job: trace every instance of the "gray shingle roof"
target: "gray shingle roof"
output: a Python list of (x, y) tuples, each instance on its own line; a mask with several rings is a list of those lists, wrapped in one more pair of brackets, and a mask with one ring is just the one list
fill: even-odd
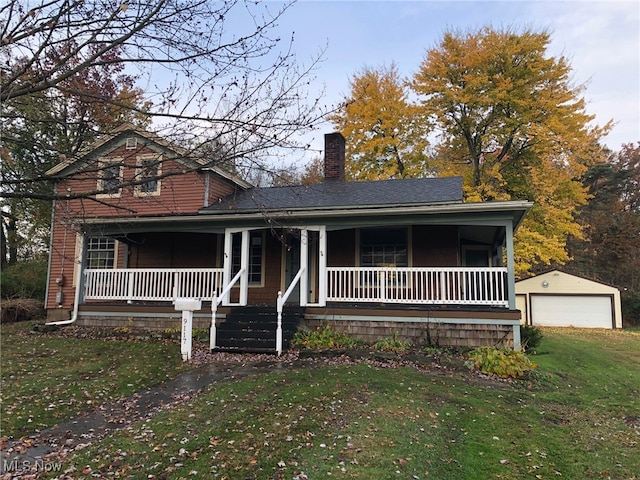
[(333, 208), (390, 207), (408, 205), (419, 205), (445, 203), (462, 203), (462, 177), (443, 177), (437, 178), (398, 179), (393, 180), (358, 182), (327, 181), (323, 183), (306, 186), (290, 186), (254, 188), (223, 198), (220, 202), (201, 210), (202, 213), (252, 212), (266, 210), (297, 210)]

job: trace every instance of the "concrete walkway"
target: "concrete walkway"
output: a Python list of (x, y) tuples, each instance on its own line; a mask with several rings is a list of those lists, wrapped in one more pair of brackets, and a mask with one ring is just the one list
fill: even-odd
[(46, 468), (46, 456), (65, 449), (72, 450), (82, 444), (87, 444), (125, 427), (136, 421), (153, 416), (162, 408), (182, 401), (205, 389), (213, 383), (241, 378), (251, 375), (292, 367), (292, 363), (275, 361), (249, 363), (231, 362), (206, 364), (180, 374), (174, 378), (158, 386), (146, 389), (116, 403), (102, 406), (86, 415), (61, 423), (54, 427), (21, 439), (12, 441), (0, 453), (0, 474), (2, 479), (17, 478), (30, 470)]

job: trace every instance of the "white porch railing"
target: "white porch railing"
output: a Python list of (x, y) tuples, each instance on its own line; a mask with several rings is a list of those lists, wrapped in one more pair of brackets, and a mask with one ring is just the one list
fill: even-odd
[(457, 267), (327, 267), (327, 301), (344, 302), (371, 302), (423, 304), (444, 304), (508, 306), (507, 271), (506, 267), (487, 267), (483, 268)]
[[(416, 304), (442, 304), (508, 306), (507, 269), (503, 267), (474, 268), (470, 267), (327, 267), (327, 301), (338, 302), (374, 302)], [(176, 298), (198, 298), (204, 301), (210, 301), (215, 292), (222, 291), (223, 270), (218, 268), (210, 269), (89, 269), (85, 270), (84, 300), (165, 301), (172, 301)]]
[(84, 299), (93, 300), (159, 301), (173, 301), (176, 297), (189, 298), (198, 298), (202, 300), (211, 300), (214, 292), (222, 289), (223, 268), (202, 269), (197, 267), (188, 269), (85, 269)]

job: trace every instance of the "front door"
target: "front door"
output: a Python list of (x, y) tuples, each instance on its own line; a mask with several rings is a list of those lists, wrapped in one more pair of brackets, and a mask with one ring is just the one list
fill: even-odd
[(289, 303), (299, 304), (300, 300), (300, 285), (306, 283), (307, 289), (306, 302), (312, 304), (318, 301), (319, 276), (320, 234), (319, 230), (310, 230), (306, 230), (306, 241), (303, 246), (300, 238), (305, 238), (298, 230), (289, 231), (285, 236), (285, 241), (283, 256), (284, 261), (283, 266), (284, 273), (282, 276), (284, 283), (282, 287), (284, 293), (298, 273), (302, 265), (302, 248), (306, 249), (307, 255), (307, 265), (306, 278), (302, 279), (297, 283), (287, 301)]

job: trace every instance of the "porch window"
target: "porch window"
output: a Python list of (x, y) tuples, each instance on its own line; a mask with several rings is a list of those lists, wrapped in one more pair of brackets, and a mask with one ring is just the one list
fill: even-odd
[(91, 237), (87, 239), (87, 268), (114, 268), (115, 260), (115, 240), (107, 237)]
[(121, 186), (123, 179), (123, 167), (120, 159), (112, 159), (108, 160), (104, 160), (99, 163), (99, 175), (97, 189), (104, 193), (97, 194), (98, 197), (119, 197), (121, 193)]
[(390, 228), (386, 229), (364, 229), (360, 230), (360, 265), (364, 267), (382, 267), (386, 266), (399, 267), (404, 267), (408, 266), (408, 233), (406, 228)]
[[(262, 284), (264, 235), (264, 231), (251, 231), (249, 235), (249, 248), (248, 271), (248, 283), (251, 285), (258, 285)], [(234, 275), (240, 270), (241, 260), (241, 234), (237, 233), (233, 235), (232, 256), (232, 275)]]
[(142, 183), (136, 185), (135, 190), (136, 196), (154, 196), (160, 194), (160, 179), (158, 178), (161, 174), (161, 157), (152, 155), (145, 155), (137, 158), (136, 179)]

